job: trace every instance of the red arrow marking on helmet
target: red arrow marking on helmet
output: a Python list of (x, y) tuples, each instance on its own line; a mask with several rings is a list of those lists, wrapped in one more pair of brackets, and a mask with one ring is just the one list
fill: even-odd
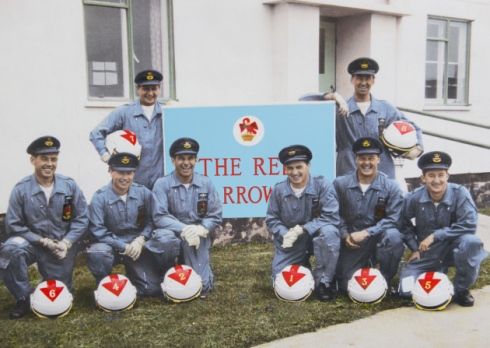
[(110, 277), (110, 281), (106, 283), (102, 284), (102, 286), (112, 293), (117, 296), (119, 296), (121, 292), (122, 292), (126, 285), (128, 280), (126, 279), (119, 279), (119, 276), (116, 274), (112, 274), (108, 276)]
[(293, 286), (296, 283), (303, 278), (306, 274), (304, 273), (299, 273), (298, 270), (300, 266), (298, 265), (292, 265), (290, 269), (290, 271), (283, 271), (282, 274), (285, 280), (289, 287)]
[(363, 289), (367, 289), (375, 278), (378, 276), (374, 275), (370, 275), (369, 272), (370, 269), (368, 268), (365, 268), (361, 269), (361, 275), (359, 276), (355, 276), (355, 278), (358, 283)]
[(121, 137), (127, 140), (133, 145), (135, 145), (137, 140), (136, 134), (133, 132), (129, 130), (124, 130), (125, 133), (121, 135)]
[(177, 265), (173, 268), (175, 268), (176, 272), (169, 274), (169, 277), (182, 284), (182, 285), (186, 285), (186, 284), (189, 279), (192, 272), (192, 269), (190, 269), (184, 270), (182, 266), (181, 265)]
[(394, 126), (397, 128), (401, 135), (415, 131), (415, 129), (411, 124), (404, 122), (394, 122)]
[(425, 277), (422, 279), (417, 280), (420, 284), (423, 290), (428, 294), (434, 289), (441, 280), (442, 279), (438, 279), (434, 278), (434, 272), (426, 272)]
[(46, 281), (47, 285), (45, 288), (40, 288), (40, 289), (47, 298), (53, 302), (54, 302), (64, 288), (63, 286), (57, 287), (56, 285), (56, 281), (54, 280), (48, 280)]

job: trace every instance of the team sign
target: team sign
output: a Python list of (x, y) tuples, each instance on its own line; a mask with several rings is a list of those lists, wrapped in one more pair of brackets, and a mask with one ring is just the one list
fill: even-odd
[[(248, 106), (198, 107), (164, 107), (164, 131), (165, 149), (169, 148), (173, 141), (181, 137), (190, 137), (196, 139), (201, 145), (195, 170), (211, 178), (219, 193), (223, 204), (223, 218), (262, 217), (266, 216), (266, 209), (274, 184), (285, 179), (285, 171), (277, 156), (279, 151), (287, 145), (302, 144), (307, 146), (314, 152), (310, 171), (315, 175), (323, 175), (331, 182), (335, 176), (335, 133), (334, 129), (335, 119), (335, 104), (331, 102), (305, 102), (292, 104)], [(169, 173), (174, 169), (169, 155), (165, 150), (165, 174)]]

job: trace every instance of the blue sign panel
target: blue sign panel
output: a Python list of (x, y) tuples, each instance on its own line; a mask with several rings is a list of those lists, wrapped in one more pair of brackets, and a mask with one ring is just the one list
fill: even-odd
[[(335, 176), (335, 104), (331, 102), (304, 102), (295, 104), (207, 107), (165, 107), (164, 118), (165, 149), (169, 148), (173, 141), (181, 137), (190, 137), (195, 139), (201, 144), (196, 171), (210, 177), (220, 194), (223, 205), (223, 217), (228, 218), (253, 217), (263, 217), (266, 213), (267, 202), (274, 184), (285, 179), (284, 170), (278, 158), (279, 151), (286, 146), (296, 144), (306, 145), (312, 150), (311, 173), (315, 175), (323, 175), (332, 182)], [(173, 170), (173, 165), (166, 150), (165, 170), (168, 175)]]

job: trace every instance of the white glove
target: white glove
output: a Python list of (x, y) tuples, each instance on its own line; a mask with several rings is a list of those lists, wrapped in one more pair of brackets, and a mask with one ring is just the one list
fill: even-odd
[(66, 256), (68, 251), (72, 245), (72, 243), (66, 239), (63, 239), (63, 240), (56, 243), (57, 247), (57, 249), (58, 250), (54, 251), (55, 257), (56, 255), (59, 260), (64, 259)]
[(132, 242), (128, 244), (125, 250), (124, 254), (130, 257), (135, 261), (140, 257), (143, 247), (145, 243), (145, 240), (143, 236), (140, 236), (135, 238)]
[(198, 236), (203, 238), (207, 238), (209, 231), (201, 225), (188, 225), (184, 230), (187, 228), (188, 228), (193, 231), (192, 232), (194, 235), (194, 233)]
[(418, 145), (416, 145), (413, 149), (403, 155), (403, 157), (408, 159), (413, 160), (420, 156), (421, 155), (423, 151), (421, 147)]
[(339, 93), (335, 92), (332, 94), (334, 95), (334, 99), (336, 102), (338, 107), (338, 111), (340, 115), (344, 117), (348, 116), (349, 112), (349, 110), (347, 102), (345, 100)]
[(101, 159), (104, 163), (108, 163), (109, 160), (111, 156), (108, 152), (104, 152), (100, 157)]
[(181, 238), (187, 242), (189, 246), (195, 246), (197, 250), (198, 249), (200, 244), (200, 238), (195, 227), (195, 225), (188, 225), (183, 228), (183, 229), (181, 233)]
[(54, 253), (58, 250), (58, 247), (57, 242), (52, 239), (48, 238), (41, 238), (39, 241), (41, 245)]
[(284, 248), (288, 248), (292, 247), (295, 242), (302, 233), (304, 232), (302, 227), (298, 225), (296, 225), (288, 230), (288, 231), (283, 237), (283, 242), (282, 247)]

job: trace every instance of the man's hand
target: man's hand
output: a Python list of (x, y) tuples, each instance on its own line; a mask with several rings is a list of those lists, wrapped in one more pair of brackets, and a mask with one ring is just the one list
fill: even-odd
[(416, 145), (413, 149), (403, 155), (402, 157), (412, 160), (416, 159), (418, 157), (422, 154), (423, 150), (419, 145)]
[(41, 238), (39, 241), (40, 244), (45, 248), (49, 250), (54, 253), (58, 250), (57, 242), (52, 239), (48, 238)]
[(413, 261), (421, 259), (420, 258), (420, 252), (418, 251), (414, 251), (414, 253), (413, 251), (407, 261), (409, 263)]
[(195, 246), (197, 250), (198, 249), (200, 244), (200, 238), (195, 227), (197, 225), (188, 225), (183, 228), (183, 229), (181, 233), (181, 238), (187, 242), (189, 246)]
[(143, 236), (138, 236), (130, 243), (128, 245), (125, 251), (125, 254), (130, 257), (135, 261), (140, 257), (143, 247), (145, 243), (145, 240)]
[(183, 231), (187, 230), (191, 230), (192, 231), (191, 233), (192, 235), (196, 234), (198, 236), (203, 238), (207, 238), (209, 231), (201, 225), (187, 225), (183, 230)]
[(327, 100), (333, 100), (336, 102), (338, 109), (339, 114), (344, 117), (348, 115), (349, 111), (348, 105), (344, 98), (338, 93), (336, 92), (333, 92), (329, 93), (325, 93), (324, 95), (324, 99)]
[(66, 239), (64, 239), (56, 243), (57, 247), (57, 250), (53, 252), (57, 258), (61, 260), (65, 258), (68, 252), (68, 251), (72, 245), (72, 243)]
[(355, 244), (359, 244), (360, 243), (369, 237), (369, 232), (366, 230), (361, 230), (363, 231), (354, 232), (350, 234), (351, 239)]
[(424, 252), (430, 249), (431, 244), (434, 242), (434, 235), (433, 233), (428, 236), (421, 242), (419, 246), (419, 250), (420, 252)]
[(292, 247), (295, 242), (298, 238), (304, 231), (302, 227), (298, 225), (296, 225), (288, 230), (288, 232), (283, 236), (283, 240), (282, 247), (284, 248), (288, 248)]
[(346, 237), (345, 242), (346, 246), (351, 249), (357, 249), (361, 247), (355, 243), (352, 239), (351, 235), (350, 234)]
[(104, 163), (108, 163), (109, 160), (111, 156), (108, 152), (104, 152), (100, 157), (101, 159)]

